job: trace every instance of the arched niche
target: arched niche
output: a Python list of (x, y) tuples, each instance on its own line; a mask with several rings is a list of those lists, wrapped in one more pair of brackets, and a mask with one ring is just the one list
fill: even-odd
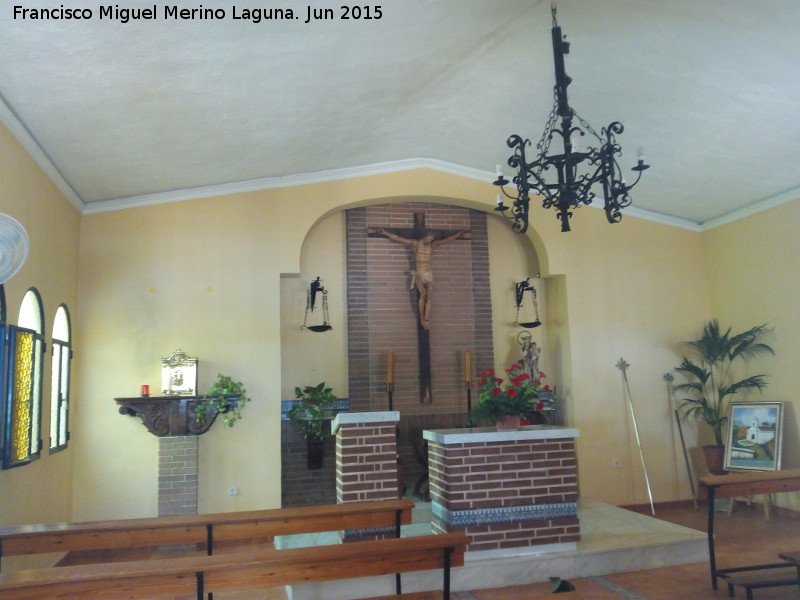
[[(412, 205), (476, 210), (485, 216), (488, 240), (489, 280), (492, 307), (490, 340), (495, 360), (490, 364), (473, 364), (475, 370), (496, 366), (502, 368), (519, 357), (518, 335), (521, 329), (514, 324), (516, 317), (514, 289), (516, 282), (531, 277), (537, 292), (542, 326), (531, 331), (536, 342), (546, 349), (550, 343), (548, 313), (551, 309), (547, 289), (550, 280), (546, 274), (547, 256), (540, 238), (532, 227), (527, 235), (514, 235), (508, 223), (484, 206), (452, 198), (430, 197), (394, 197), (376, 199), (328, 212), (311, 226), (303, 242), (299, 273), (286, 274), (281, 277), (281, 318), (282, 400), (294, 399), (294, 388), (326, 381), (339, 397), (351, 397), (351, 367), (348, 358), (352, 338), (348, 334), (348, 313), (347, 306), (348, 278), (358, 278), (358, 266), (347, 262), (347, 209), (394, 204), (405, 206), (410, 215)], [(313, 315), (306, 315), (306, 297), (310, 285), (319, 276), (327, 292), (328, 313), (332, 330), (317, 334), (301, 328), (305, 318), (320, 320), (318, 305)], [(385, 410), (386, 393), (382, 383), (383, 374), (377, 372), (369, 380), (369, 393), (375, 404), (367, 410)], [(298, 477), (285, 474), (283, 484), (285, 488), (284, 501), (293, 493), (286, 487), (298, 482)], [(465, 393), (463, 366), (456, 366), (454, 376), (458, 379), (459, 393)], [(407, 304), (413, 305), (408, 284), (397, 287), (397, 294), (407, 295)], [(546, 351), (539, 366), (545, 371), (553, 369)], [(435, 399), (434, 406), (424, 408), (424, 412), (436, 411)], [(312, 474), (318, 481), (323, 474)], [(414, 462), (411, 456), (405, 462)]]

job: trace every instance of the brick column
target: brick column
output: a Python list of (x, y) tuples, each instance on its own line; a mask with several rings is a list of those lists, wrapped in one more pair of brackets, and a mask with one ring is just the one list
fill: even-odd
[(508, 548), (536, 546), (552, 546), (552, 550), (571, 550), (580, 538), (577, 510), (578, 489), (577, 466), (574, 438), (578, 436), (578, 429), (534, 426), (514, 432), (500, 432), (487, 428), (464, 430), (424, 431), (424, 437), (429, 443), (428, 450), (434, 533), (464, 530), (469, 538), (468, 551), (497, 551)]
[(187, 514), (198, 514), (198, 444), (199, 436), (159, 437), (158, 499), (158, 516), (163, 516)]
[[(397, 425), (399, 418), (399, 411), (385, 411), (387, 412), (339, 413), (332, 423), (332, 431), (336, 436), (336, 487), (338, 503), (361, 501), (395, 499), (399, 494), (399, 487), (397, 445)], [(343, 540), (357, 538), (362, 539), (366, 536), (376, 538), (388, 534), (395, 535), (393, 531), (361, 530), (348, 530), (343, 533)]]

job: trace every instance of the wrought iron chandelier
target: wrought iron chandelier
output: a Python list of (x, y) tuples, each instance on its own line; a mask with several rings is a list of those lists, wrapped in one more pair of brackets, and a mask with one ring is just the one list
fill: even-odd
[[(537, 156), (533, 162), (528, 162), (525, 150), (532, 142), (515, 134), (508, 138), (507, 145), (514, 150), (507, 163), (518, 172), (511, 179), (516, 188), (516, 195), (509, 194), (504, 187), (508, 182), (499, 164), (496, 170), (497, 179), (493, 182), (503, 191), (497, 197), (497, 210), (513, 221), (512, 230), (522, 234), (529, 228), (528, 213), (531, 193), (543, 196), (542, 205), (545, 209), (556, 208), (563, 232), (569, 231), (573, 208), (591, 204), (596, 194), (590, 190), (594, 184), (600, 183), (603, 189), (604, 207), (608, 221), (613, 224), (622, 220), (621, 210), (631, 204), (629, 192), (639, 181), (643, 171), (650, 167), (644, 163), (643, 149), (638, 150), (638, 164), (631, 169), (637, 173), (636, 179), (630, 186), (626, 183), (616, 159), (621, 153), (621, 148), (614, 137), (625, 130), (621, 122), (615, 121), (601, 130), (600, 135), (569, 106), (567, 88), (572, 81), (565, 71), (564, 55), (569, 53), (569, 47), (556, 20), (556, 8), (554, 3), (551, 8), (552, 16), (552, 38), (555, 68), (554, 105), (541, 138), (536, 147)], [(588, 133), (597, 138), (597, 147), (590, 145), (584, 152), (574, 148), (577, 137)], [(562, 138), (563, 154), (549, 154), (550, 143), (556, 134)], [(556, 173), (549, 183), (545, 178), (552, 169)], [(505, 206), (503, 196), (513, 201), (512, 207)], [(572, 123), (576, 118), (580, 125)]]

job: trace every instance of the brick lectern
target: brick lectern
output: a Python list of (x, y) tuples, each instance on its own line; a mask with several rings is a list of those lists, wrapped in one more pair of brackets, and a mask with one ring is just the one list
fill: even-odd
[[(397, 424), (399, 420), (399, 411), (339, 413), (332, 423), (331, 432), (336, 435), (336, 490), (338, 503), (361, 501), (395, 499), (399, 496), (398, 482)], [(343, 540), (372, 538), (376, 539), (385, 535), (392, 537), (396, 534), (393, 528), (385, 530), (348, 530), (343, 533)]]
[(571, 428), (535, 425), (512, 432), (501, 432), (488, 428), (457, 429), (424, 431), (423, 436), (428, 442), (429, 471), (434, 533), (464, 530), (470, 539), (467, 550), (471, 552), (535, 546), (556, 550), (574, 549), (580, 537), (577, 509), (578, 485), (575, 441), (579, 430)]

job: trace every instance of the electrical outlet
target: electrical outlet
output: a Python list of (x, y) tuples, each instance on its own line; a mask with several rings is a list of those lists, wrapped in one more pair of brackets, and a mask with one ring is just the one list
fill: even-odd
[(235, 496), (239, 494), (239, 488), (236, 486), (230, 486), (228, 489), (228, 494), (232, 496)]
[(612, 467), (613, 467), (617, 468), (621, 466), (620, 461), (616, 459), (615, 458), (612, 462)]

